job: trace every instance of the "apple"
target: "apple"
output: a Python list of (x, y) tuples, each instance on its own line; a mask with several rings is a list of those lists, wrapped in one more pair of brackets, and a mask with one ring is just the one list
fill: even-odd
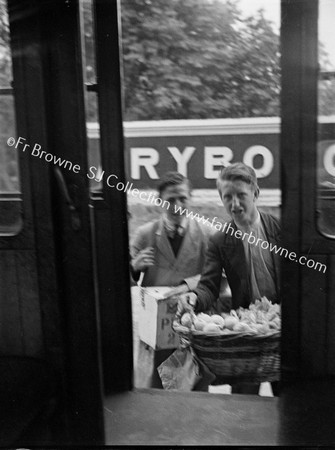
[(195, 329), (195, 330), (199, 331), (203, 331), (203, 329), (207, 322), (196, 317), (193, 324)]
[(240, 322), (236, 324), (235, 325), (233, 328), (234, 331), (241, 332), (252, 332), (252, 330), (246, 323)]
[(231, 330), (233, 330), (235, 325), (239, 323), (239, 320), (235, 317), (231, 316), (227, 316), (225, 319), (225, 327)]
[(191, 328), (192, 324), (192, 317), (190, 313), (186, 312), (186, 314), (185, 312), (181, 318), (181, 324), (186, 327)]
[(211, 322), (211, 316), (210, 316), (207, 314), (203, 313), (199, 313), (197, 317), (202, 320), (206, 322)]
[(224, 328), (225, 324), (225, 319), (219, 315), (217, 314), (215, 314), (211, 316), (211, 322), (218, 325), (222, 328)]
[(217, 333), (221, 331), (220, 326), (214, 323), (206, 323), (206, 324), (203, 329), (203, 332), (207, 333), (208, 332), (212, 333), (213, 332), (217, 332)]

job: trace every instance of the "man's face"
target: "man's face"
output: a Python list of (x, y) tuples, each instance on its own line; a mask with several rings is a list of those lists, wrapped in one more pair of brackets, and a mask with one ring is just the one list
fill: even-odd
[(225, 181), (221, 182), (220, 189), (220, 194), (224, 207), (237, 225), (243, 225), (245, 226), (253, 223), (257, 217), (256, 200), (258, 196), (258, 192), (255, 193), (253, 186), (240, 180), (229, 181)]
[(169, 219), (174, 223), (179, 224), (184, 216), (181, 213), (184, 208), (188, 208), (190, 197), (190, 191), (187, 183), (184, 183), (176, 185), (168, 186), (161, 194), (161, 200), (170, 202), (170, 208), (164, 208)]

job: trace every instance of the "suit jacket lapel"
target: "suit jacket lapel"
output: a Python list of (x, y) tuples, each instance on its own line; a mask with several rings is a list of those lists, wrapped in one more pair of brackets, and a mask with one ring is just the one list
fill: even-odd
[(164, 226), (163, 221), (164, 220), (160, 219), (160, 223), (158, 228), (156, 231), (156, 243), (157, 249), (163, 256), (165, 258), (172, 264), (174, 264), (176, 259), (174, 255), (173, 251), (168, 240), (168, 239)]
[(196, 238), (195, 227), (194, 227), (192, 222), (188, 220), (186, 227), (185, 234), (180, 248), (177, 257), (177, 261), (181, 260), (181, 261), (185, 260), (185, 256), (188, 255), (187, 256), (194, 252), (196, 252), (197, 247), (199, 243)]
[(164, 226), (162, 218), (160, 224), (156, 232), (156, 240), (157, 250), (168, 260), (170, 264), (175, 264), (185, 260), (185, 257), (191, 253), (196, 251), (198, 244), (195, 234), (195, 229), (193, 225), (189, 220), (187, 223), (185, 233), (182, 243), (176, 258), (170, 245)]

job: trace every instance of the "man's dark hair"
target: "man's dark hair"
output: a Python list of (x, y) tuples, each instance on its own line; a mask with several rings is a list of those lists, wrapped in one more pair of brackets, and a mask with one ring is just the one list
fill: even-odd
[(188, 185), (190, 192), (191, 190), (191, 185), (189, 180), (184, 176), (178, 172), (173, 171), (169, 171), (164, 174), (160, 180), (160, 181), (157, 187), (160, 196), (161, 196), (164, 190), (170, 186), (178, 185), (186, 183)]
[(217, 179), (217, 187), (220, 192), (221, 183), (225, 181), (232, 181), (239, 180), (251, 185), (254, 189), (254, 191), (258, 194), (259, 190), (256, 173), (255, 173), (254, 169), (241, 162), (238, 162), (223, 168), (220, 173)]

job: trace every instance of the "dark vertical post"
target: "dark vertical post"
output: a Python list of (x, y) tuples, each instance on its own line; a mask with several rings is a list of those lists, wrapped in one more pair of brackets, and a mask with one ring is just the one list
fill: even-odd
[[(105, 278), (104, 286), (100, 285), (100, 307), (102, 346), (105, 392), (130, 389), (132, 385), (132, 323), (130, 293), (128, 241), (127, 212), (127, 200), (125, 192), (117, 190), (115, 186), (119, 183), (126, 185), (124, 166), (124, 155), (122, 113), (122, 101), (120, 76), (119, 25), (118, 5), (117, 0), (95, 0), (96, 50), (101, 152), (102, 169), (106, 172), (103, 182), (103, 197), (109, 214), (111, 227), (106, 238), (106, 247), (104, 253), (109, 253), (105, 261), (108, 265), (108, 286)], [(107, 186), (108, 175), (112, 175)]]
[(67, 407), (70, 412), (70, 444), (100, 445), (104, 444), (104, 429), (102, 399), (102, 386), (96, 300), (95, 295), (90, 217), (85, 114), (83, 74), (81, 47), (79, 0), (43, 0), (38, 3), (41, 31), (41, 41), (43, 45), (43, 61), (45, 88), (45, 103), (48, 138), (47, 147), (43, 150), (71, 163), (60, 169), (61, 174), (56, 175), (50, 164), (53, 177), (53, 216), (55, 227), (55, 240), (57, 252), (58, 279), (63, 317), (63, 329), (65, 345), (67, 388), (66, 397)]
[[(283, 196), (282, 221), (282, 246), (299, 254), (302, 250), (303, 208), (303, 182), (309, 175), (304, 164), (304, 152), (316, 152), (316, 138), (315, 134), (316, 120), (316, 70), (317, 22), (318, 0), (281, 0), (281, 49), (282, 83), (281, 114), (282, 118), (281, 139), (281, 177)], [(291, 263), (287, 258), (282, 258), (282, 310), (283, 318), (282, 341), (282, 368), (284, 380), (304, 376), (301, 369), (303, 348), (302, 335), (302, 269), (298, 264)]]

